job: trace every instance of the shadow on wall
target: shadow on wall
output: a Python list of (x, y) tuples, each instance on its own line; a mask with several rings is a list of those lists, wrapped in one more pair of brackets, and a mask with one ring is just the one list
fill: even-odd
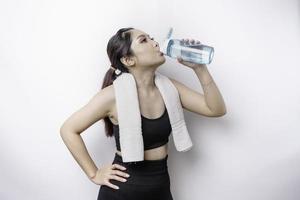
[[(251, 175), (239, 180), (238, 187), (233, 189), (230, 195), (230, 199), (235, 200), (241, 199), (246, 200), (250, 200), (254, 199), (259, 200), (279, 200), (288, 199), (293, 200), (300, 199), (300, 194), (299, 190), (300, 184), (300, 156), (295, 154), (294, 155), (284, 159), (278, 161), (266, 166), (261, 170), (255, 172)], [(251, 177), (251, 180), (248, 178)]]

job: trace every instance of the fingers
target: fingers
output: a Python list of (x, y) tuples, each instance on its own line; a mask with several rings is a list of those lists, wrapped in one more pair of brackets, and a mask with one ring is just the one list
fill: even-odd
[(180, 40), (182, 41), (182, 42), (187, 45), (192, 44), (201, 44), (201, 42), (197, 40), (184, 38)]
[(183, 60), (179, 55), (177, 58), (177, 61), (181, 63)]
[(126, 167), (120, 165), (115, 163), (116, 164), (112, 164), (112, 169), (117, 169), (126, 170)]
[(126, 177), (128, 178), (130, 175), (121, 171), (117, 170), (112, 170), (112, 173), (111, 174), (117, 175), (121, 176)]
[(122, 166), (118, 164), (113, 164), (112, 167), (112, 174), (115, 174), (126, 177), (129, 177), (129, 174), (123, 172), (118, 170), (113, 170), (116, 169), (126, 170), (126, 167)]
[[(119, 187), (118, 186), (111, 183), (110, 182), (109, 180), (112, 179), (123, 182), (126, 182), (128, 177), (130, 176), (130, 175), (124, 172), (120, 171), (121, 170), (127, 170), (125, 169), (127, 168), (116, 163), (111, 165), (111, 169), (109, 174), (107, 174), (105, 184), (110, 187), (114, 189), (119, 189)], [(124, 177), (127, 177), (125, 178), (122, 178)], [(119, 170), (116, 169), (121, 169)], [(124, 176), (122, 177), (121, 176), (122, 176)]]
[(119, 189), (119, 187), (109, 182), (109, 181), (108, 179), (105, 183), (105, 185), (106, 185), (114, 189)]
[(120, 177), (116, 175), (110, 175), (110, 177), (108, 178), (116, 180), (123, 182), (126, 182), (127, 180), (127, 179)]

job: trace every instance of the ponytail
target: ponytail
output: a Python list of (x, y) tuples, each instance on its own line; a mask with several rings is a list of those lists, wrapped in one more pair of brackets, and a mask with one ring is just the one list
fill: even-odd
[[(129, 28), (125, 28), (119, 29), (117, 33), (113, 36), (110, 39), (107, 46), (107, 53), (111, 63), (110, 67), (106, 73), (103, 80), (101, 89), (102, 89), (113, 84), (113, 81), (122, 73), (129, 73), (128, 67), (127, 69), (120, 60), (123, 56), (130, 56), (134, 54), (131, 50), (131, 34), (129, 30), (134, 29), (130, 27)], [(113, 135), (113, 125), (108, 116), (104, 118), (105, 128), (105, 133), (107, 137), (112, 137)]]

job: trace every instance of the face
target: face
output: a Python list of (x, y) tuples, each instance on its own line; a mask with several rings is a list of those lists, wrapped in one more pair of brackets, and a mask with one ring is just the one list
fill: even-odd
[(134, 54), (135, 55), (131, 57), (123, 60), (123, 63), (126, 62), (127, 66), (152, 67), (157, 67), (165, 62), (165, 58), (163, 54), (161, 53), (159, 45), (154, 39), (154, 38), (150, 36), (146, 33), (140, 30), (136, 29), (133, 29), (129, 31), (131, 31), (132, 41), (131, 48)]

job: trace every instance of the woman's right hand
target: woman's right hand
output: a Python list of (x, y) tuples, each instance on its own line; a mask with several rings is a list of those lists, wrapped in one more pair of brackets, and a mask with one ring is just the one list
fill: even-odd
[[(97, 170), (96, 174), (92, 179), (91, 177), (92, 182), (93, 182), (98, 185), (106, 185), (114, 189), (119, 189), (119, 187), (109, 182), (110, 179), (114, 179), (122, 182), (126, 182), (128, 177), (130, 175), (124, 172), (120, 171), (121, 170), (126, 170), (126, 168), (118, 164), (114, 163), (115, 164), (109, 164), (105, 165), (99, 169)], [(121, 169), (119, 170), (117, 169)], [(123, 178), (124, 177), (126, 178)]]

